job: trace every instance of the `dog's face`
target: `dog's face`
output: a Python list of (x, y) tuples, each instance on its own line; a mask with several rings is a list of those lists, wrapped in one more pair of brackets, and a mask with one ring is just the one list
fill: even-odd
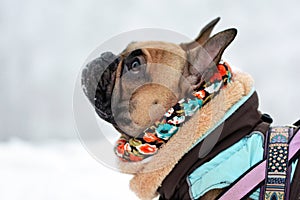
[(186, 96), (193, 90), (198, 87), (205, 77), (209, 77), (209, 73), (213, 71), (215, 65), (218, 64), (225, 49), (232, 41), (236, 35), (236, 29), (229, 29), (219, 33), (210, 38), (210, 34), (213, 28), (219, 20), (219, 17), (206, 26), (200, 33), (196, 40), (191, 42), (178, 45), (170, 43), (153, 41), (149, 42), (136, 42), (129, 44), (125, 50), (118, 55), (115, 55), (109, 52), (104, 53), (98, 58), (90, 62), (82, 72), (82, 81), (83, 89), (89, 100), (93, 104), (98, 115), (103, 119), (112, 124), (119, 132), (132, 136), (136, 136), (158, 119), (181, 98)]

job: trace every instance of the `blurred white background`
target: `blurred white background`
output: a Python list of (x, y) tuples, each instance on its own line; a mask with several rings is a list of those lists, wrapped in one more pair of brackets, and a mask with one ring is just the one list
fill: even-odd
[(285, 1), (263, 1), (255, 0), (246, 2), (237, 0), (227, 1), (208, 0), (200, 1), (195, 0), (187, 1), (139, 1), (129, 0), (125, 1), (105, 0), (66, 1), (52, 0), (0, 0), (0, 59), (1, 63), (0, 82), (1, 97), (0, 106), (0, 199), (8, 200), (17, 199), (87, 199), (134, 199), (134, 195), (128, 190), (128, 177), (117, 173), (100, 165), (86, 152), (77, 139), (72, 110), (72, 100), (75, 81), (86, 58), (101, 43), (120, 33), (140, 28), (162, 28), (172, 30), (192, 38), (196, 36), (202, 27), (217, 16), (222, 18), (214, 32), (231, 27), (238, 28), (238, 36), (226, 52), (225, 58), (231, 64), (249, 73), (254, 77), (260, 98), (260, 109), (273, 117), (276, 124), (290, 124), (300, 117), (299, 101), (300, 71), (299, 62), (300, 2), (295, 0)]

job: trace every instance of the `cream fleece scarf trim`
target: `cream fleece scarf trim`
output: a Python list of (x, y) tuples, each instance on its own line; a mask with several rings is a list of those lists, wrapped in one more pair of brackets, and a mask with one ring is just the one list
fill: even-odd
[(130, 189), (135, 192), (138, 197), (144, 200), (149, 200), (155, 198), (157, 195), (157, 189), (165, 178), (184, 155), (197, 141), (201, 137), (212, 127), (214, 127), (217, 122), (220, 121), (227, 111), (243, 97), (247, 95), (251, 90), (253, 86), (253, 79), (247, 74), (239, 72), (240, 73), (234, 73), (234, 80), (207, 104), (192, 117), (188, 122), (184, 124), (178, 132), (161, 148), (157, 154), (153, 156), (151, 160), (147, 162), (119, 162), (119, 169), (124, 173), (134, 174), (134, 176), (130, 182)]

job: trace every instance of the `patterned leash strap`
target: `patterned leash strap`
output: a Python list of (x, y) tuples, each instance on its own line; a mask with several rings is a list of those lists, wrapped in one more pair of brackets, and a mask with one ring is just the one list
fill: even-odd
[[(288, 199), (288, 186), (284, 186), (271, 182), (274, 180), (279, 180), (278, 182), (289, 182), (289, 176), (287, 176), (287, 172), (289, 172), (288, 165), (284, 169), (283, 163), (287, 164), (292, 160), (299, 154), (300, 150), (300, 130), (292, 136), (293, 128), (285, 127), (284, 131), (288, 133), (288, 140), (291, 136), (290, 142), (288, 144), (287, 152), (281, 152), (283, 153), (287, 153), (285, 158), (285, 155), (279, 155), (281, 151), (277, 153), (268, 152), (266, 154), (269, 158), (262, 161), (242, 176), (225, 192), (217, 199), (222, 200), (226, 200), (230, 199), (235, 200), (241, 199), (248, 195), (252, 191), (265, 181), (266, 187), (261, 190), (263, 194), (262, 193), (260, 197), (263, 199), (275, 199), (279, 200)], [(268, 147), (270, 146), (271, 145), (273, 150), (275, 152), (274, 149), (281, 145), (272, 145), (271, 144), (282, 144), (281, 149), (285, 146), (284, 137), (282, 137), (282, 131), (276, 134), (276, 129), (272, 131), (272, 129), (268, 132), (273, 134), (268, 137), (268, 141), (272, 141), (273, 143), (266, 145), (267, 149), (272, 149)], [(276, 174), (271, 171), (272, 170), (279, 173), (279, 171), (285, 170), (285, 174), (281, 173), (279, 179), (274, 179)], [(275, 163), (281, 164), (281, 170), (276, 170), (276, 166), (279, 169), (279, 165)], [(282, 192), (283, 190), (286, 194), (279, 193), (277, 192)], [(272, 173), (273, 177), (268, 175)], [(275, 155), (277, 156), (273, 162)], [(272, 164), (269, 164), (270, 160)], [(268, 172), (270, 167), (270, 173)], [(287, 136), (287, 134), (283, 135)], [(275, 167), (274, 169), (273, 164)]]
[(282, 126), (280, 127), (271, 127), (268, 132), (265, 146), (266, 170), (266, 176), (264, 185), (261, 188), (260, 196), (260, 200), (288, 200), (289, 198), (290, 177), (291, 169), (288, 165), (289, 159), (288, 161), (289, 147), (289, 140), (293, 134), (293, 127)]

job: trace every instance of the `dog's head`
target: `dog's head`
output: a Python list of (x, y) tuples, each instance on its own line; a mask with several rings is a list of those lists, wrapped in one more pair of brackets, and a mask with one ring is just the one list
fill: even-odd
[(100, 57), (92, 61), (83, 69), (82, 76), (82, 83), (84, 92), (90, 101), (94, 106), (97, 113), (101, 118), (112, 124), (120, 132), (131, 136), (135, 136), (141, 133), (145, 128), (150, 126), (154, 121), (158, 119), (181, 98), (189, 94), (192, 90), (196, 89), (205, 78), (209, 78), (215, 67), (220, 61), (222, 55), (227, 46), (232, 42), (237, 33), (236, 29), (228, 29), (210, 37), (211, 32), (213, 28), (219, 20), (219, 17), (204, 27), (197, 38), (193, 41), (189, 43), (176, 44), (156, 41), (138, 42), (134, 42), (128, 45), (126, 49), (118, 55), (108, 52), (103, 53)]

